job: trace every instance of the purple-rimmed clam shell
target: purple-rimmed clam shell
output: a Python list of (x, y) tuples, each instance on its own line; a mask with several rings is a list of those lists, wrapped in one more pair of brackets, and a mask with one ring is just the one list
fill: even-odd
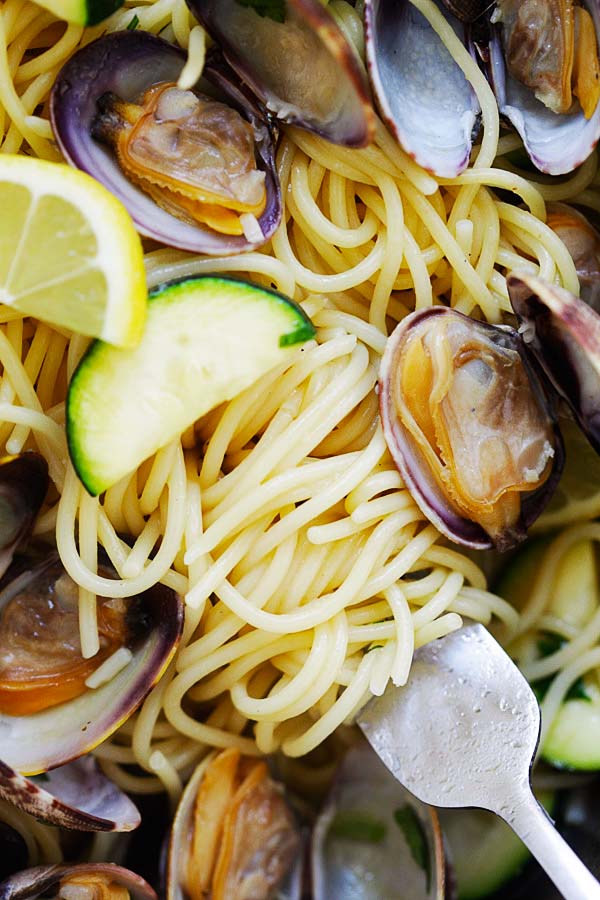
[(124, 100), (136, 101), (150, 85), (162, 82), (177, 82), (186, 58), (184, 51), (158, 37), (144, 31), (124, 31), (109, 34), (83, 47), (72, 56), (60, 71), (51, 94), (50, 111), (53, 130), (62, 153), (71, 164), (93, 176), (123, 202), (140, 233), (159, 242), (188, 251), (213, 255), (235, 254), (256, 248), (272, 236), (281, 219), (281, 196), (275, 169), (273, 137), (271, 128), (257, 105), (236, 81), (234, 74), (221, 63), (207, 64), (197, 90), (219, 99), (237, 109), (254, 129), (257, 166), (266, 173), (266, 208), (258, 220), (263, 236), (263, 241), (250, 242), (243, 236), (223, 235), (206, 227), (185, 223), (162, 209), (142, 190), (134, 185), (122, 171), (112, 150), (91, 136), (92, 123), (98, 112), (97, 101), (105, 92), (112, 92)]
[[(500, 113), (508, 119), (522, 138), (526, 150), (533, 164), (541, 171), (550, 175), (559, 175), (571, 172), (587, 159), (600, 139), (600, 102), (590, 119), (586, 119), (581, 110), (565, 114), (556, 114), (535, 97), (533, 91), (508, 73), (504, 55), (501, 26), (493, 25), (489, 48), (489, 67), (490, 81), (496, 97)], [(583, 0), (582, 4), (589, 12), (593, 19), (596, 35), (600, 35), (600, 0)]]
[(486, 0), (443, 0), (444, 4), (453, 15), (462, 22), (467, 23), (473, 23), (484, 16), (489, 4)]
[[(68, 701), (33, 714), (16, 716), (0, 713), (0, 761), (20, 775), (32, 776), (63, 765), (84, 755), (116, 730), (139, 706), (163, 673), (174, 655), (182, 633), (184, 616), (183, 601), (175, 592), (160, 583), (136, 597), (128, 599), (128, 623), (131, 635), (129, 645), (132, 655), (131, 660), (111, 680)], [(65, 573), (57, 554), (50, 553), (29, 568), (23, 559), (0, 580), (0, 614), (5, 604), (22, 591), (38, 590), (45, 596)], [(115, 574), (106, 566), (99, 566), (99, 573), (107, 578)]]
[[(362, 743), (351, 748), (340, 763), (327, 801), (316, 821), (312, 834), (311, 865), (314, 900), (349, 900), (356, 897), (366, 898), (405, 897), (411, 900), (443, 900), (450, 895), (446, 881), (446, 865), (442, 834), (435, 810), (415, 797), (398, 782), (372, 749)], [(409, 838), (420, 843), (422, 855), (415, 857)]]
[[(525, 539), (528, 527), (538, 518), (554, 492), (564, 465), (564, 449), (560, 432), (550, 408), (548, 397), (537, 370), (537, 363), (529, 357), (521, 336), (509, 326), (496, 326), (474, 320), (446, 307), (432, 307), (410, 314), (401, 321), (388, 340), (380, 368), (379, 383), (380, 412), (387, 445), (411, 495), (426, 517), (445, 535), (455, 542), (476, 549), (495, 549), (505, 550)], [(537, 489), (523, 494), (519, 518), (507, 532), (493, 540), (480, 524), (464, 516), (449, 500), (436, 481), (414, 440), (396, 414), (394, 396), (397, 360), (411, 329), (433, 321), (438, 316), (457, 317), (466, 322), (488, 342), (500, 348), (518, 353), (537, 404), (545, 413), (552, 432), (553, 465), (550, 474)]]
[(49, 484), (48, 469), (45, 459), (36, 453), (30, 452), (17, 456), (0, 458), (0, 578), (4, 574), (10, 563), (17, 547), (24, 542), (30, 533), (37, 515), (44, 501)]
[(564, 203), (556, 202), (546, 204), (547, 214), (547, 224), (556, 232), (567, 248), (574, 262), (580, 286), (580, 298), (599, 313), (600, 311), (600, 234), (597, 229), (580, 211)]
[[(185, 875), (195, 822), (196, 799), (203, 779), (210, 765), (205, 759), (200, 762), (191, 776), (184, 790), (176, 810), (172, 825), (164, 847), (164, 851), (162, 879), (166, 900), (188, 900)], [(276, 859), (278, 852), (284, 852), (287, 856), (296, 841), (298, 850), (287, 874), (277, 888), (276, 895), (279, 900), (301, 900), (304, 862), (304, 849), (299, 829), (292, 839), (288, 834), (288, 847), (284, 850), (278, 845), (277, 838), (269, 830), (268, 814), (265, 820), (258, 814), (256, 820), (256, 827), (265, 836), (265, 854), (259, 858), (253, 855), (248, 865), (270, 869), (272, 877), (282, 863)], [(265, 896), (263, 885), (256, 888), (256, 895)], [(249, 873), (240, 867), (239, 874), (241, 879), (247, 877)], [(239, 896), (249, 896), (245, 889), (240, 888)], [(253, 882), (250, 876), (246, 884)], [(282, 786), (274, 789), (278, 793)], [(223, 840), (220, 834), (219, 843)]]
[[(428, 21), (408, 0), (365, 0), (365, 36), (369, 75), (380, 112), (405, 151), (421, 166), (439, 177), (455, 177), (467, 167), (480, 108), (475, 94), (464, 74)], [(465, 26), (451, 15), (440, 0), (435, 2), (462, 41), (466, 43)]]
[(564, 289), (529, 275), (512, 273), (507, 280), (511, 303), (520, 323), (523, 339), (529, 351), (534, 354), (556, 391), (568, 404), (582, 430), (596, 451), (600, 454), (600, 315), (583, 301)]
[(240, 3), (235, 0), (186, 0), (192, 12), (221, 47), (228, 62), (278, 120), (304, 128), (338, 144), (354, 147), (366, 146), (374, 136), (375, 118), (369, 95), (369, 88), (354, 50), (348, 43), (329, 12), (318, 0), (284, 0), (258, 13), (251, 3)]
[(0, 900), (33, 900), (38, 897), (47, 896), (48, 891), (58, 886), (62, 880), (78, 876), (92, 875), (96, 874), (108, 877), (114, 883), (125, 887), (129, 892), (132, 900), (158, 900), (156, 893), (144, 879), (127, 869), (108, 863), (89, 863), (76, 865), (53, 865), (30, 868), (8, 878), (0, 884)]
[(0, 818), (0, 882), (12, 874), (21, 870), (28, 865), (29, 853), (27, 845), (22, 835), (10, 825)]
[(139, 812), (130, 799), (111, 781), (101, 771), (94, 757), (87, 756), (61, 767), (54, 769), (42, 777), (24, 778), (0, 760), (0, 797), (6, 800), (36, 818), (57, 826), (82, 831), (128, 832), (138, 827), (141, 820)]

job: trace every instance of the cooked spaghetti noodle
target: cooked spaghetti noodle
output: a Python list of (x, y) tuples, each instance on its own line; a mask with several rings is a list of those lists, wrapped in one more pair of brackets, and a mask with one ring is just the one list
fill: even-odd
[[(499, 138), (498, 109), (486, 81), (430, 0), (412, 0), (434, 26), (475, 88), (482, 108), (483, 136), (469, 169), (458, 178), (438, 180), (417, 167), (379, 122), (375, 144), (364, 150), (346, 150), (295, 128), (287, 128), (279, 144), (277, 163), (285, 204), (284, 223), (264, 250), (218, 260), (165, 248), (147, 249), (148, 286), (202, 271), (236, 273), (277, 289), (302, 303), (318, 329), (317, 339), (301, 349), (288, 369), (271, 371), (235, 399), (213, 411), (98, 499), (89, 498), (68, 462), (64, 430), (66, 386), (88, 342), (0, 305), (0, 453), (36, 447), (48, 461), (54, 491), (36, 526), (37, 536), (56, 542), (65, 568), (80, 587), (81, 642), (85, 657), (96, 654), (95, 596), (129, 597), (160, 581), (186, 597), (185, 637), (174, 663), (134, 718), (95, 751), (109, 774), (126, 790), (180, 794), (182, 774), (211, 747), (236, 746), (248, 753), (282, 751), (290, 757), (306, 755), (351, 718), (369, 695), (406, 680), (415, 647), (458, 628), (464, 615), (488, 623), (496, 617), (508, 635), (535, 625), (545, 608), (541, 588), (521, 616), (506, 602), (486, 591), (485, 577), (472, 559), (448, 547), (414, 504), (388, 454), (378, 420), (376, 378), (387, 332), (409, 311), (445, 301), (464, 312), (498, 323), (510, 309), (504, 273), (519, 268), (578, 292), (577, 274), (566, 248), (544, 222), (546, 199), (568, 199), (600, 208), (595, 155), (560, 184), (520, 174), (505, 156), (521, 145), (513, 134)], [(0, 8), (0, 151), (59, 159), (47, 118), (47, 97), (60, 67), (78, 47), (107, 31), (136, 25), (191, 49), (180, 83), (193, 84), (202, 68), (206, 37), (181, 0), (130, 1), (101, 26), (84, 30), (61, 22), (26, 0), (4, 0)], [(564, 661), (568, 665), (547, 696), (545, 711), (551, 715), (581, 666), (598, 666), (600, 629), (589, 627), (571, 645)], [(343, 0), (334, 0), (330, 9), (360, 53), (363, 29), (356, 10)], [(97, 575), (97, 544), (104, 546), (120, 578), (113, 581)], [(490, 187), (514, 196), (520, 206), (500, 198)], [(147, 774), (135, 775), (126, 767), (135, 762)]]

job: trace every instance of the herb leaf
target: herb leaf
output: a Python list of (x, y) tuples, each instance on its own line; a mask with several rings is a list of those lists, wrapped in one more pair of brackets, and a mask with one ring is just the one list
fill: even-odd
[(339, 812), (332, 821), (330, 828), (330, 833), (338, 837), (360, 842), (373, 843), (381, 843), (385, 838), (387, 831), (385, 824), (363, 813), (355, 811)]
[[(540, 657), (544, 658), (557, 652), (568, 642), (563, 638), (556, 634), (544, 631), (537, 642), (537, 647)], [(571, 686), (565, 697), (565, 701), (575, 699), (584, 700), (591, 703), (591, 698), (586, 689), (583, 677), (580, 676)], [(540, 679), (532, 683), (531, 686), (539, 703), (543, 700), (555, 676), (551, 675)]]
[(408, 804), (394, 811), (394, 819), (403, 833), (414, 860), (425, 873), (426, 877), (426, 887), (429, 891), (431, 876), (431, 864), (425, 831), (413, 807)]
[(564, 638), (554, 633), (548, 632), (543, 632), (537, 642), (537, 647), (540, 657), (544, 658), (558, 652), (563, 647), (566, 642)]
[(140, 22), (139, 18), (135, 13), (134, 15), (126, 27), (126, 30), (131, 30), (131, 31), (135, 30), (139, 26), (139, 22)]
[(242, 6), (254, 9), (257, 14), (264, 18), (269, 18), (278, 23), (284, 23), (286, 15), (286, 0), (237, 0), (238, 4)]

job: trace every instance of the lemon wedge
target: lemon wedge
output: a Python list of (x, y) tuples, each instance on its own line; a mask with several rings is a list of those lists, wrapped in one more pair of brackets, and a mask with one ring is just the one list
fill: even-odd
[(0, 155), (0, 302), (47, 322), (120, 346), (135, 346), (141, 338), (145, 320), (147, 295), (141, 242), (127, 211), (115, 197), (91, 177), (66, 165), (20, 156)]

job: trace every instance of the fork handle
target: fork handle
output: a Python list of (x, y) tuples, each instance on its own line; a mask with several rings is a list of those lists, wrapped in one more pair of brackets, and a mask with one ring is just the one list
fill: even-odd
[(595, 878), (554, 827), (552, 821), (536, 800), (531, 791), (527, 790), (526, 794), (519, 799), (509, 814), (505, 809), (501, 814), (544, 869), (566, 900), (600, 900), (600, 884)]

